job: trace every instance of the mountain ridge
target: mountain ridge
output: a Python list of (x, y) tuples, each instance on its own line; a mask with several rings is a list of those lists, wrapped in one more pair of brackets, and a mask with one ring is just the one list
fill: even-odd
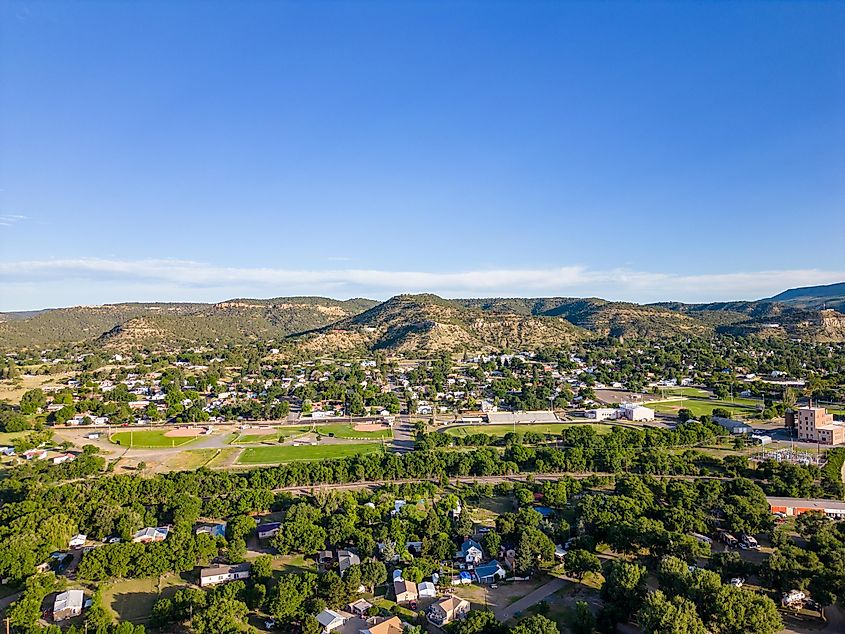
[(215, 303), (133, 302), (0, 314), (0, 348), (44, 347), (72, 343), (88, 344), (109, 349), (158, 348), (177, 345), (220, 342), (285, 341), (311, 351), (328, 352), (342, 350), (420, 352), (530, 348), (568, 344), (581, 339), (601, 336), (647, 338), (725, 334), (748, 336), (786, 336), (822, 341), (845, 341), (845, 313), (825, 307), (845, 284), (792, 289), (765, 300), (704, 303), (662, 302), (647, 304), (610, 301), (595, 297), (515, 297), (448, 299), (430, 293), (397, 295), (383, 302), (364, 298), (341, 300), (311, 296), (276, 297), (264, 299), (234, 298)]

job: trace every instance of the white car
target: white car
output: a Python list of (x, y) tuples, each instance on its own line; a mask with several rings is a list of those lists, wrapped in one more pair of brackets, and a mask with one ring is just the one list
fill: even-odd
[(745, 579), (740, 577), (735, 577), (730, 580), (730, 584), (734, 586), (735, 587), (740, 588), (744, 585), (745, 581)]

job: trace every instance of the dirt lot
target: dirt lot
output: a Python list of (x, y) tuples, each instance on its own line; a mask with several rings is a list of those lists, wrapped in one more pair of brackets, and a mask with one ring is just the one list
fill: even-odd
[(167, 437), (196, 437), (200, 435), (204, 432), (204, 428), (198, 428), (193, 427), (189, 428), (178, 428), (167, 431), (164, 435)]

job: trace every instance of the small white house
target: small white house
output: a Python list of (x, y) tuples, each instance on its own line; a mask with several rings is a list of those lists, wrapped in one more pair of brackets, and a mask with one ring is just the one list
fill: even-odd
[(58, 594), (55, 598), (53, 609), (53, 620), (60, 621), (80, 615), (82, 613), (84, 602), (84, 594), (82, 590), (77, 589), (73, 589)]
[(418, 594), (419, 598), (432, 598), (437, 596), (437, 592), (434, 583), (427, 581), (422, 581), (418, 586)]
[(249, 578), (250, 574), (250, 563), (243, 563), (235, 565), (225, 565), (207, 568), (203, 568), (200, 573), (200, 583), (201, 587), (205, 587), (235, 580), (240, 580)]
[(340, 613), (330, 609), (325, 609), (316, 616), (317, 620), (323, 628), (323, 634), (327, 634), (343, 626), (346, 622), (346, 618)]
[(69, 548), (78, 548), (83, 547), (87, 540), (87, 535), (83, 534), (77, 534), (69, 540)]

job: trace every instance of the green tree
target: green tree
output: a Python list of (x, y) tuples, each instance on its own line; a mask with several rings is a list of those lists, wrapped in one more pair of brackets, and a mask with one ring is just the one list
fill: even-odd
[(557, 624), (545, 616), (538, 614), (529, 617), (519, 622), (516, 626), (512, 627), (510, 631), (514, 634), (560, 634)]
[(594, 634), (596, 627), (596, 619), (587, 602), (583, 601), (578, 601), (575, 605), (574, 612), (571, 619), (570, 628), (573, 634)]
[(783, 623), (775, 603), (769, 598), (743, 589), (725, 585), (719, 591), (716, 604), (716, 610), (713, 620), (721, 634), (743, 634), (751, 631), (757, 634), (774, 634), (783, 628)]
[(591, 573), (598, 573), (602, 569), (600, 560), (594, 553), (581, 549), (574, 549), (567, 552), (564, 561), (564, 569), (566, 573), (577, 578), (581, 582), (586, 574)]
[(707, 629), (699, 616), (693, 603), (684, 597), (677, 596), (670, 600), (659, 590), (648, 594), (638, 614), (638, 620), (643, 634), (707, 634)]
[(38, 409), (46, 407), (46, 397), (44, 391), (40, 387), (26, 391), (22, 396), (20, 402), (20, 409), (21, 413), (29, 415), (35, 413)]

